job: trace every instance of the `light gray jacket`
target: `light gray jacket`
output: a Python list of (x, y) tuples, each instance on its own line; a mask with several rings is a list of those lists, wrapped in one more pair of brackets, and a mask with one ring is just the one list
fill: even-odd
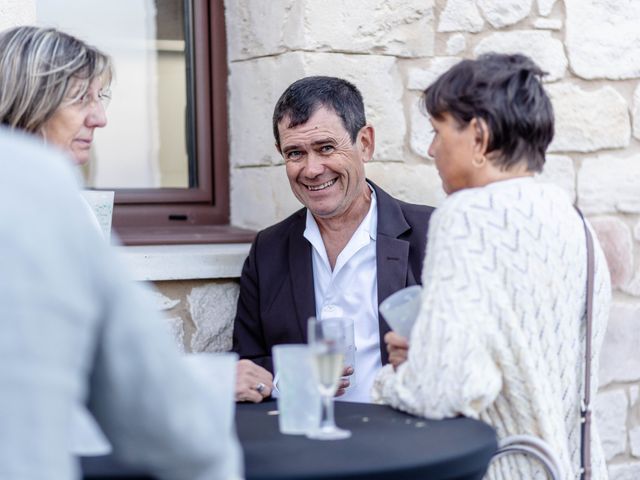
[(108, 438), (118, 458), (164, 479), (226, 479), (241, 476), (241, 452), (230, 420), (217, 413), (215, 387), (206, 390), (187, 369), (158, 315), (146, 304), (136, 285), (128, 278), (109, 247), (92, 224), (78, 194), (78, 184), (66, 158), (0, 129), (0, 479), (69, 479), (78, 477), (77, 463), (70, 453), (72, 407), (85, 401)]

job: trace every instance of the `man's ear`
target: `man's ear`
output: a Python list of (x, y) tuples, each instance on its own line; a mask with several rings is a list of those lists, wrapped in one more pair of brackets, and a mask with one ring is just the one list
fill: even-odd
[(374, 127), (368, 124), (361, 128), (358, 134), (357, 143), (357, 147), (361, 156), (363, 163), (370, 161), (373, 157), (375, 149), (375, 132)]

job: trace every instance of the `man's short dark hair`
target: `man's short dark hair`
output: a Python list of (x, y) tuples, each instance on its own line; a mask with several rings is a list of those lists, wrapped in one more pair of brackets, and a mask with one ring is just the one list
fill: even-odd
[(525, 159), (527, 163), (527, 169), (532, 172), (541, 171), (545, 161), (545, 152), (554, 135), (554, 117), (552, 105), (542, 86), (541, 78), (545, 73), (529, 58), (520, 54), (513, 55), (489, 53), (482, 55), (475, 60), (464, 60), (452, 67), (424, 91), (423, 102), (430, 116), (440, 120), (445, 113), (449, 113), (461, 126), (465, 126), (474, 118), (485, 120), (489, 130), (488, 152), (497, 152), (497, 158), (492, 159), (496, 165), (505, 170)]
[(280, 141), (278, 125), (286, 116), (288, 120), (288, 129), (306, 123), (309, 119), (319, 108), (324, 107), (334, 111), (341, 119), (344, 127), (350, 135), (351, 141), (355, 143), (359, 130), (366, 125), (366, 120), (362, 96), (358, 89), (351, 83), (341, 78), (322, 76), (311, 76), (299, 80), (290, 85), (284, 92), (276, 104), (273, 116), (273, 129), (276, 145), (280, 148)]

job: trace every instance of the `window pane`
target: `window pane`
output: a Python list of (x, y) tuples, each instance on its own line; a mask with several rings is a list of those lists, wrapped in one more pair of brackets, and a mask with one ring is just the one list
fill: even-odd
[(107, 111), (108, 127), (96, 130), (92, 158), (85, 171), (88, 186), (107, 189), (130, 188), (187, 188), (197, 186), (193, 138), (193, 123), (190, 98), (192, 94), (190, 38), (189, 0), (36, 0), (38, 24), (57, 27), (95, 45), (113, 58), (115, 69), (115, 76), (112, 86), (112, 100)]

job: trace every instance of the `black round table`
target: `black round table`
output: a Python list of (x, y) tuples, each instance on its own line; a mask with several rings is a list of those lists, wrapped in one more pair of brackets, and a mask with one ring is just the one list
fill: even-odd
[(328, 479), (366, 479), (477, 480), (481, 479), (497, 446), (496, 435), (492, 428), (482, 422), (462, 417), (448, 420), (432, 421), (414, 417), (381, 405), (341, 402), (335, 402), (335, 415), (338, 426), (352, 431), (351, 439), (328, 441), (310, 440), (303, 436), (280, 434), (278, 429), (277, 404), (271, 401), (259, 404), (238, 404), (236, 412), (237, 431), (245, 454), (245, 472), (247, 480)]

